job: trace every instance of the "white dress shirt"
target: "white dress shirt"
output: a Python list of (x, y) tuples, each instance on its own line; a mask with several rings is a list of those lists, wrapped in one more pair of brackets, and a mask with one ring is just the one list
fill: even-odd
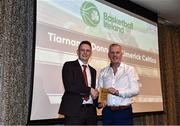
[[(86, 71), (87, 79), (88, 83), (88, 87), (91, 87), (91, 75), (90, 70), (88, 64), (84, 64), (79, 58), (78, 61), (81, 67), (81, 68), (83, 72), (83, 68), (84, 69), (82, 65), (86, 65), (87, 66)], [(91, 95), (90, 95), (88, 100), (87, 101), (83, 100), (83, 104), (93, 104), (93, 101)]]
[(135, 70), (134, 67), (127, 65), (123, 63), (121, 63), (119, 67), (118, 66), (117, 71), (115, 75), (114, 74), (112, 67), (110, 65), (101, 70), (99, 75), (98, 82), (98, 87), (100, 87), (107, 88), (112, 87), (119, 91), (119, 96), (111, 95), (113, 94), (108, 94), (107, 99), (107, 105), (110, 106), (126, 106), (131, 104), (132, 102), (132, 97), (138, 94), (139, 92), (139, 81), (138, 83), (139, 78), (138, 75)]

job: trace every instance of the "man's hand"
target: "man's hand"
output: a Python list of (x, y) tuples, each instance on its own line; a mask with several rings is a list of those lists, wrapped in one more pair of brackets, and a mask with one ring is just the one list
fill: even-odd
[(104, 108), (107, 104), (107, 102), (105, 101), (103, 101), (99, 103), (98, 107), (100, 108)]
[(98, 97), (99, 93), (97, 89), (91, 88), (91, 95), (93, 99), (96, 99)]
[(109, 88), (108, 89), (108, 93), (110, 93), (110, 94), (118, 96), (119, 95), (119, 91), (112, 87), (111, 87)]

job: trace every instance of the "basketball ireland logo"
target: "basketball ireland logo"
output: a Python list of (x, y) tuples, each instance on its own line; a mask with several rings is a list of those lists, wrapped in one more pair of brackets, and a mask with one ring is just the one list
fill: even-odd
[(92, 27), (96, 27), (97, 25), (100, 21), (100, 15), (98, 10), (96, 6), (90, 2), (87, 2), (87, 1), (83, 3), (81, 7), (81, 15), (84, 22), (88, 25)]

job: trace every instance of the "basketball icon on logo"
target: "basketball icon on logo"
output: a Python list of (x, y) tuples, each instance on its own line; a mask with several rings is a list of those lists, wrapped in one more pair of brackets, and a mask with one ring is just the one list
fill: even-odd
[(100, 16), (99, 12), (97, 8), (94, 4), (91, 3), (86, 1), (86, 2), (83, 3), (81, 7), (81, 15), (84, 22), (88, 25), (92, 27), (96, 27), (97, 25), (100, 21)]

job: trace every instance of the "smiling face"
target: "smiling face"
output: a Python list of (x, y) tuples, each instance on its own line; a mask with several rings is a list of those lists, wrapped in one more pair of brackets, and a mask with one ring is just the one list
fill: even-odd
[(109, 58), (111, 61), (112, 65), (119, 64), (121, 63), (122, 55), (123, 55), (122, 51), (122, 47), (121, 46), (117, 44), (114, 44), (110, 46), (108, 54)]
[(90, 57), (92, 53), (92, 50), (90, 45), (86, 44), (81, 44), (78, 49), (77, 51), (78, 57), (83, 63), (87, 64)]

